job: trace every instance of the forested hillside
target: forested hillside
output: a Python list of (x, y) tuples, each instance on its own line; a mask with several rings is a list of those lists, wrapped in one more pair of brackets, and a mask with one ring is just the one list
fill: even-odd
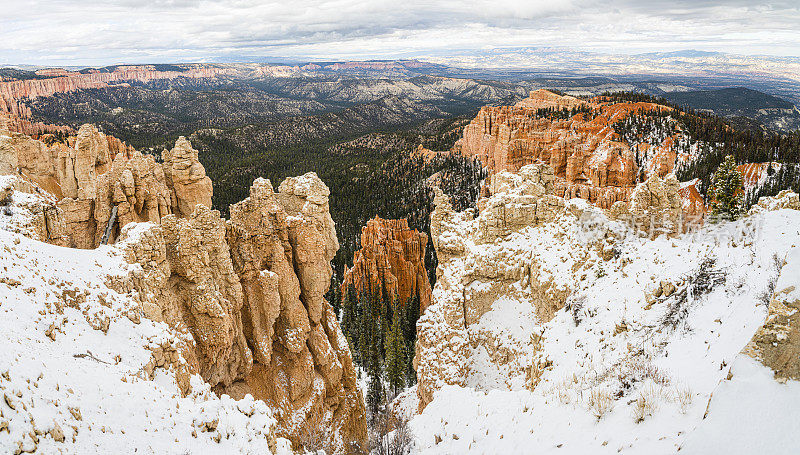
[(627, 142), (633, 144), (646, 138), (662, 138), (679, 131), (685, 133), (688, 140), (675, 144), (678, 151), (695, 155), (694, 159), (675, 168), (679, 181), (700, 180), (699, 190), (706, 197), (712, 174), (728, 155), (732, 155), (737, 164), (773, 162), (783, 164), (771, 177), (766, 184), (753, 190), (747, 197), (748, 204), (753, 204), (760, 196), (773, 196), (783, 189), (790, 188), (796, 191), (800, 190), (800, 131), (782, 133), (763, 129), (737, 128), (721, 117), (676, 105), (664, 99), (637, 93), (604, 94), (610, 99), (621, 101), (647, 101), (674, 107), (673, 111), (649, 111), (631, 115), (624, 121), (616, 122), (613, 126), (616, 132)]

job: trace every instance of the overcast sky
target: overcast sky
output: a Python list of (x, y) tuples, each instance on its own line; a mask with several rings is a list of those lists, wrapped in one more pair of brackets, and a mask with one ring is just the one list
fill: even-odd
[(238, 0), (0, 0), (0, 64), (97, 65), (120, 63), (205, 61), (227, 56), (291, 57), (299, 59), (354, 59), (411, 57), (497, 47), (540, 46), (615, 53), (632, 53), (692, 49), (750, 54), (800, 56), (800, 0), (474, 0), (469, 2), (449, 0), (286, 0), (282, 1)]

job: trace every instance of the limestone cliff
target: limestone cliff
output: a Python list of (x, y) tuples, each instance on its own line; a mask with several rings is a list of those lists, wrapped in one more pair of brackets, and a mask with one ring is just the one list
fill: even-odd
[(427, 235), (409, 228), (407, 219), (387, 220), (376, 217), (362, 227), (361, 240), (361, 249), (355, 252), (353, 260), (353, 267), (345, 270), (342, 286), (342, 295), (346, 294), (348, 287), (352, 284), (357, 292), (373, 292), (379, 295), (396, 295), (403, 304), (414, 295), (418, 298), (421, 313), (429, 306), (431, 298), (431, 287), (425, 267), (425, 252), (428, 240)]
[[(800, 248), (794, 247), (783, 257), (775, 257), (780, 274), (774, 284), (774, 291), (769, 302), (767, 319), (742, 352), (757, 360), (772, 370), (776, 379), (782, 382), (789, 380), (800, 381), (800, 281), (797, 267), (800, 266)], [(785, 190), (774, 197), (762, 197), (751, 211), (757, 213), (769, 210), (787, 209), (800, 210), (800, 197), (789, 190)]]
[(31, 118), (30, 110), (25, 103), (26, 99), (34, 98), (83, 89), (110, 87), (132, 81), (144, 82), (160, 79), (174, 79), (179, 77), (192, 78), (206, 78), (225, 73), (226, 69), (199, 65), (189, 67), (182, 71), (158, 71), (155, 67), (150, 65), (130, 66), (122, 65), (109, 72), (94, 71), (86, 73), (82, 73), (62, 71), (58, 72), (49, 71), (39, 74), (45, 76), (57, 76), (48, 78), (20, 80), (0, 81), (0, 112), (7, 112), (22, 118)]
[(329, 190), (313, 172), (303, 176), (284, 180), (276, 194), (268, 180), (257, 179), (251, 188), (250, 197), (232, 206), (227, 229), (233, 264), (245, 291), (243, 319), (245, 333), (254, 355), (254, 365), (250, 374), (227, 389), (234, 397), (249, 393), (280, 410), (282, 429), (289, 435), (320, 433), (327, 447), (341, 449), (347, 444), (364, 440), (366, 433), (365, 409), (356, 382), (356, 375), (349, 349), (332, 308), (322, 297), (329, 287), (332, 271), (330, 263), (339, 247), (328, 205)]
[[(128, 275), (108, 277), (111, 288), (134, 297), (144, 317), (165, 324), (184, 334), (185, 343), (167, 352), (157, 351), (145, 372), (152, 377), (153, 367), (170, 366), (183, 393), (189, 393), (191, 375), (198, 374), (220, 394), (225, 393), (238, 399), (250, 394), (275, 409), (280, 434), (302, 445), (317, 441), (333, 452), (343, 452), (352, 444), (361, 445), (366, 439), (365, 410), (349, 348), (331, 306), (324, 299), (332, 274), (330, 262), (339, 247), (328, 204), (329, 188), (313, 173), (283, 181), (276, 193), (269, 181), (257, 178), (247, 199), (231, 207), (231, 220), (225, 221), (211, 206), (212, 185), (189, 142), (181, 136), (172, 150), (163, 152), (164, 163), (125, 147), (117, 147), (92, 125), (84, 125), (73, 140), (49, 145), (18, 133), (5, 132), (0, 138), (0, 174), (7, 174), (0, 181), (0, 206), (14, 203), (1, 214), (4, 228), (62, 246), (95, 248), (105, 231), (133, 267)], [(6, 222), (6, 211), (14, 216)]]
[(478, 347), (485, 350), (488, 363), (505, 372), (502, 381), (513, 387), (522, 386), (517, 378), (525, 376), (530, 367), (523, 361), (538, 349), (536, 337), (525, 339), (519, 345), (508, 334), (480, 328), (480, 321), (500, 297), (506, 295), (535, 302), (531, 317), (547, 322), (562, 307), (586, 268), (599, 260), (613, 237), (610, 232), (594, 238), (566, 237), (558, 247), (559, 252), (569, 251), (574, 260), (567, 272), (573, 279), (556, 282), (550, 269), (552, 256), (559, 253), (547, 248), (542, 248), (534, 242), (505, 245), (500, 242), (521, 231), (545, 224), (550, 229), (561, 230), (570, 224), (566, 221), (594, 213), (586, 206), (570, 205), (562, 198), (547, 193), (553, 184), (553, 171), (548, 165), (536, 164), (523, 166), (518, 173), (501, 171), (491, 176), (492, 197), (479, 200), (477, 217), (470, 211), (458, 213), (453, 210), (446, 195), (436, 189), (435, 209), (431, 216), (431, 236), (439, 258), (437, 281), (432, 304), (417, 324), (417, 340), (414, 364), (418, 378), (417, 391), (422, 409), (433, 399), (433, 392), (447, 384), (465, 386), (478, 371), (471, 363), (471, 352)]
[(439, 260), (436, 285), (431, 305), (418, 323), (414, 365), (419, 379), (417, 390), (421, 409), (433, 399), (433, 393), (447, 385), (509, 389), (534, 389), (550, 361), (541, 352), (545, 325), (567, 306), (571, 306), (577, 320), (583, 297), (577, 297), (594, 283), (593, 277), (603, 276), (607, 267), (620, 266), (620, 239), (635, 239), (680, 234), (685, 228), (678, 182), (672, 174), (663, 179), (655, 175), (633, 188), (630, 202), (618, 201), (610, 211), (600, 209), (585, 201), (565, 199), (551, 194), (557, 178), (552, 168), (545, 164), (527, 164), (514, 173), (502, 169), (491, 175), (489, 186), (491, 196), (478, 200), (476, 211), (455, 212), (446, 195), (436, 188), (435, 209), (431, 216), (431, 235)]

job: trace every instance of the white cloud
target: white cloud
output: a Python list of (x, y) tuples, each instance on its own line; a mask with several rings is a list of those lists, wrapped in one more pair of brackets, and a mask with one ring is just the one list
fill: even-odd
[(687, 0), (476, 0), (472, 1), (370, 0), (297, 0), (285, 1), (227, 0), (26, 0), (0, 0), (0, 63), (79, 64), (107, 64), (125, 62), (195, 61), (228, 55), (343, 58), (360, 58), (406, 56), (455, 49), (472, 49), (496, 46), (557, 46), (624, 53), (692, 48), (761, 54), (800, 55), (800, 11), (797, 0), (775, 0), (770, 2)]

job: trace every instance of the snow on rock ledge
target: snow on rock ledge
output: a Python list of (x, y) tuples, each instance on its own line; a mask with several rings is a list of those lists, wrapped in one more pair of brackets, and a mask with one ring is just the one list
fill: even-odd
[(4, 340), (0, 354), (0, 453), (156, 453), (173, 454), (196, 453), (290, 453), (288, 440), (275, 439), (273, 428), (277, 422), (270, 408), (248, 396), (236, 402), (227, 396), (217, 397), (199, 375), (188, 377), (190, 392), (184, 396), (178, 383), (178, 367), (185, 362), (176, 352), (187, 340), (165, 324), (139, 317), (140, 309), (136, 300), (107, 286), (109, 270), (123, 275), (129, 267), (114, 247), (102, 247), (97, 250), (75, 250), (43, 243), (0, 229), (0, 337)]
[[(419, 453), (676, 453), (688, 435), (701, 422), (712, 393), (741, 357), (740, 353), (763, 323), (780, 265), (775, 258), (800, 245), (800, 212), (793, 210), (760, 210), (737, 222), (707, 225), (687, 233), (668, 232), (653, 239), (599, 209), (577, 200), (548, 204), (547, 216), (537, 216), (542, 199), (527, 197), (542, 180), (498, 175), (508, 188), (479, 203), (482, 212), (454, 213), (444, 194), (437, 192), (431, 223), (432, 238), (440, 259), (432, 305), (419, 320), (415, 362), (418, 378), (419, 413), (410, 421)], [(640, 213), (666, 213), (665, 219), (672, 222), (673, 204), (635, 208)], [(795, 406), (786, 421), (795, 423), (800, 417)], [(770, 394), (778, 383), (773, 380), (763, 392)], [(785, 283), (783, 276), (776, 287), (776, 299)], [(773, 436), (790, 443), (791, 434)], [(786, 333), (787, 342), (794, 343), (795, 335)], [(797, 269), (783, 266), (784, 275)], [(652, 180), (650, 187), (666, 186)], [(793, 347), (780, 351), (791, 355)]]

